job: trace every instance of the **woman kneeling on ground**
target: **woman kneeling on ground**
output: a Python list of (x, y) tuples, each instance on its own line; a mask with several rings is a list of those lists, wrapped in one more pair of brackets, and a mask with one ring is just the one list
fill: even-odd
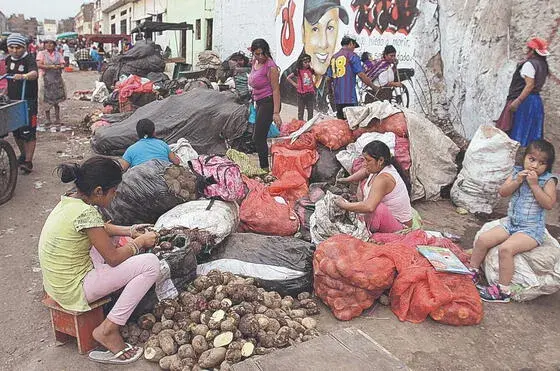
[(358, 171), (349, 177), (339, 179), (339, 182), (360, 182), (367, 178), (362, 188), (363, 200), (356, 202), (350, 202), (338, 197), (335, 201), (336, 205), (345, 210), (365, 214), (365, 219), (368, 229), (372, 232), (393, 233), (412, 226), (413, 213), (407, 186), (403, 179), (402, 170), (391, 155), (389, 147), (381, 141), (372, 141), (365, 146), (363, 150), (364, 166)]
[[(73, 164), (63, 164), (56, 169), (64, 183), (74, 182), (76, 188), (75, 192), (62, 196), (60, 201), (47, 218), (39, 240), (39, 258), (42, 271), (44, 289), (59, 305), (68, 310), (81, 312), (90, 310), (89, 303), (94, 302), (123, 287), (124, 289), (103, 323), (93, 330), (93, 337), (109, 351), (91, 351), (90, 359), (105, 363), (129, 363), (138, 359), (142, 353), (142, 349), (125, 344), (118, 328), (125, 324), (141, 299), (160, 276), (160, 264), (156, 255), (148, 253), (136, 255), (155, 245), (157, 235), (153, 232), (140, 233), (138, 226), (126, 227), (105, 223), (96, 207), (107, 207), (115, 195), (116, 189), (122, 178), (121, 169), (118, 163), (111, 159), (102, 157), (93, 157), (81, 165)], [(117, 248), (110, 237), (128, 235), (134, 239), (127, 244)]]

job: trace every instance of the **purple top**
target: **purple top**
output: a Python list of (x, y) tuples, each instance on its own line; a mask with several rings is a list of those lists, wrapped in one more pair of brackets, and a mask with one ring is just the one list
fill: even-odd
[(268, 75), (270, 68), (278, 68), (272, 58), (267, 58), (266, 62), (260, 69), (256, 70), (254, 67), (256, 62), (253, 62), (251, 73), (249, 74), (248, 83), (253, 89), (252, 94), (254, 102), (273, 95), (273, 90), (270, 79)]
[(353, 104), (358, 103), (356, 89), (356, 75), (364, 71), (363, 70), (360, 59), (355, 53), (349, 50), (343, 48), (331, 58), (331, 64), (327, 70), (327, 76), (332, 78), (334, 90), (334, 100), (335, 104)]

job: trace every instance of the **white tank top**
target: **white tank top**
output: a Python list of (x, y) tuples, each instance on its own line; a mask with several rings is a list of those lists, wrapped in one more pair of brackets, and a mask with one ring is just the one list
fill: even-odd
[(391, 212), (394, 217), (400, 222), (404, 224), (412, 219), (412, 209), (408, 192), (405, 184), (395, 168), (391, 164), (382, 169), (379, 173), (370, 175), (367, 180), (364, 186), (364, 200), (368, 197), (371, 189), (371, 185), (376, 176), (383, 173), (390, 174), (396, 182), (395, 186), (391, 192), (384, 196), (381, 202), (385, 204)]

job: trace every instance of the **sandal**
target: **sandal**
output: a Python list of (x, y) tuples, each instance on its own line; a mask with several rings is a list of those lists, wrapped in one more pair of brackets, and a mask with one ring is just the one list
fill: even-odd
[[(95, 350), (90, 352), (88, 356), (89, 359), (95, 362), (106, 364), (128, 364), (137, 361), (141, 356), (144, 350), (140, 347), (135, 347), (125, 342), (126, 347), (122, 350), (115, 354), (108, 350), (104, 351)], [(120, 358), (123, 354), (136, 348), (136, 352), (131, 358), (125, 359)]]

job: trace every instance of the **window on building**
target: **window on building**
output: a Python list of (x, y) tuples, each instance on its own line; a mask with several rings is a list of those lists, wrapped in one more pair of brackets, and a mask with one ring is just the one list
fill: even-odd
[(113, 20), (115, 19), (115, 15), (111, 15), (110, 19)]
[(206, 44), (205, 49), (208, 50), (212, 50), (212, 46), (213, 28), (213, 19), (206, 19)]
[(197, 40), (201, 40), (201, 19), (197, 19), (195, 22), (195, 39)]
[(123, 16), (125, 16), (127, 14), (127, 10), (122, 10), (124, 11), (121, 11), (120, 15)]
[(111, 31), (111, 34), (116, 34), (116, 24), (114, 23), (113, 24), (112, 23), (110, 27)]
[(123, 34), (127, 34), (127, 21), (126, 19), (122, 19), (120, 23), (120, 33)]

